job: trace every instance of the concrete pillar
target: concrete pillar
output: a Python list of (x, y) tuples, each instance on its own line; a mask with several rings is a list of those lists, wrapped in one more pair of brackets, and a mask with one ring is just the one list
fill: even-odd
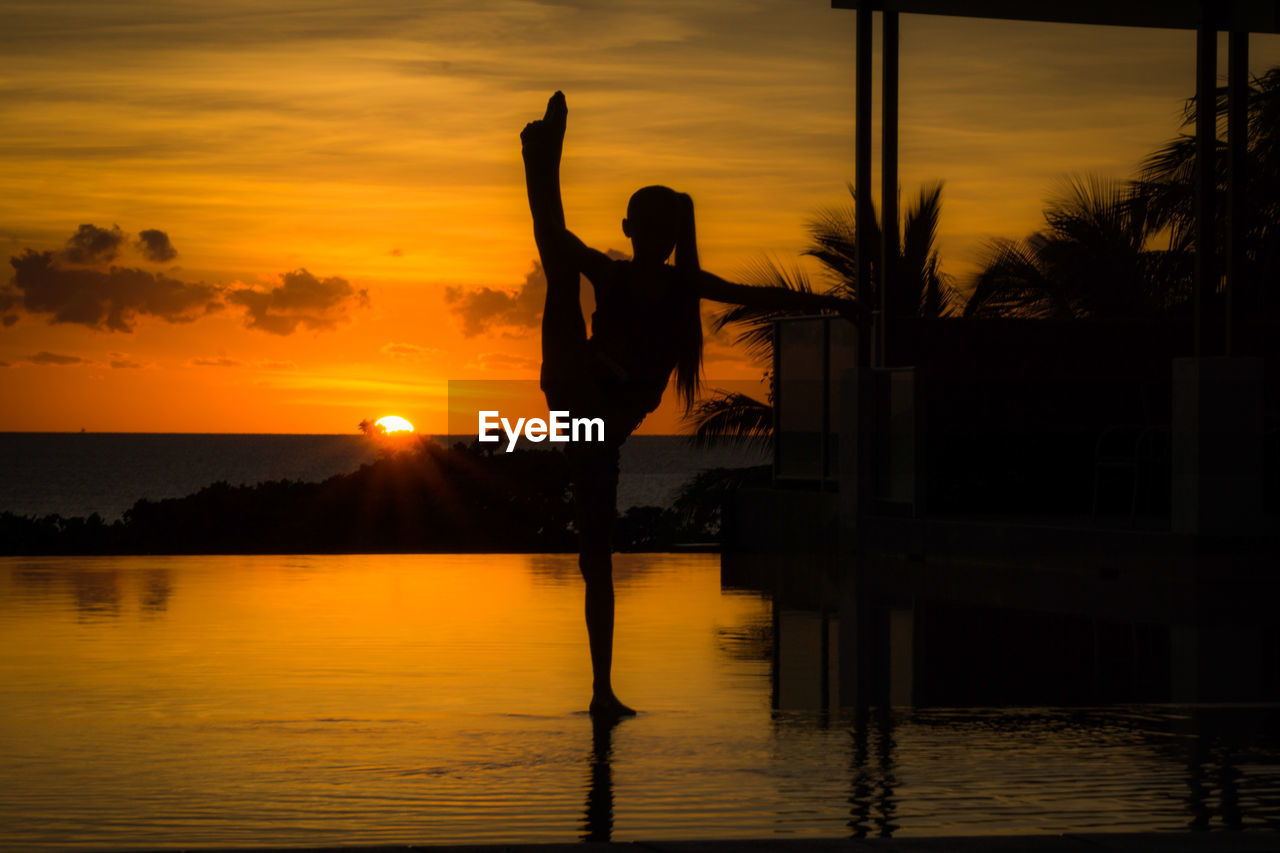
[(1228, 57), (1228, 105), (1227, 208), (1225, 288), (1225, 336), (1224, 355), (1236, 355), (1236, 327), (1242, 300), (1252, 308), (1257, 304), (1246, 276), (1245, 235), (1249, 225), (1245, 216), (1245, 200), (1247, 171), (1248, 99), (1249, 95), (1248, 74), (1249, 32), (1232, 31), (1229, 36)]
[(1171, 625), (1170, 701), (1182, 703), (1211, 702), (1255, 702), (1264, 696), (1263, 652), (1264, 632), (1257, 624), (1211, 623), (1195, 625)]
[(824, 688), (826, 661), (823, 651), (826, 622), (818, 612), (784, 609), (779, 611), (775, 630), (777, 634), (777, 652), (776, 666), (778, 683), (776, 708), (780, 710), (820, 710), (826, 705)]
[(1204, 3), (1202, 7), (1204, 17), (1197, 31), (1196, 54), (1196, 102), (1194, 182), (1195, 188), (1195, 257), (1193, 292), (1194, 356), (1220, 355), (1223, 350), (1212, 341), (1210, 300), (1217, 286), (1214, 219), (1216, 179), (1214, 164), (1216, 141), (1216, 86), (1217, 32), (1210, 17), (1212, 13), (1210, 4)]
[(1193, 703), (1199, 698), (1199, 676), (1200, 678), (1198, 631), (1195, 625), (1175, 624), (1170, 626), (1170, 701), (1177, 703)]
[(1263, 360), (1258, 358), (1181, 358), (1173, 360), (1171, 521), (1173, 533), (1217, 536), (1260, 532), (1262, 524), (1263, 482)]
[(838, 694), (844, 707), (864, 707), (881, 704), (883, 659), (887, 654), (885, 632), (886, 616), (875, 598), (872, 580), (873, 569), (860, 543), (861, 521), (868, 507), (874, 485), (873, 457), (871, 452), (874, 440), (871, 407), (874, 373), (868, 368), (848, 368), (841, 373), (840, 394), (838, 562), (839, 603)]
[[(880, 246), (874, 246), (870, 238), (870, 224), (873, 214), (871, 194), (871, 176), (872, 138), (871, 127), (872, 105), (872, 25), (873, 13), (868, 4), (861, 4), (856, 11), (855, 79), (855, 231), (857, 276), (856, 285), (857, 296), (864, 306), (870, 307), (870, 276), (872, 252), (879, 252)], [(871, 342), (869, 336), (859, 336), (859, 365), (865, 367), (871, 364)]]
[(898, 148), (899, 20), (897, 12), (885, 11), (882, 15), (881, 181), (881, 272), (878, 297), (879, 321), (875, 359), (876, 366), (887, 367), (886, 340), (888, 333), (890, 288), (898, 286), (895, 280), (899, 250), (898, 219)]

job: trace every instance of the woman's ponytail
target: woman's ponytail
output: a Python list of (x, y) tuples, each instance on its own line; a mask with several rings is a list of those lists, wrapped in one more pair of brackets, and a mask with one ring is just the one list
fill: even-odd
[(675, 265), (681, 277), (683, 286), (678, 310), (680, 314), (678, 352), (676, 371), (677, 390), (686, 410), (692, 409), (697, 397), (701, 376), (703, 339), (700, 309), (699, 286), (700, 267), (697, 249), (693, 199), (686, 193), (675, 193), (675, 205), (677, 209), (675, 256)]

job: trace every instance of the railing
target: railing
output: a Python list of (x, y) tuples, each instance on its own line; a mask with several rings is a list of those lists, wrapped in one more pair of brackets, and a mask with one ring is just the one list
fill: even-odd
[[(841, 443), (841, 409), (842, 383), (852, 381), (847, 369), (857, 366), (858, 328), (837, 315), (778, 319), (774, 326), (774, 483), (809, 486), (828, 491), (853, 487), (853, 481), (841, 483), (839, 452)], [(844, 478), (857, 477), (864, 483), (865, 497), (878, 513), (915, 514), (919, 499), (918, 419), (916, 371), (911, 367), (869, 369), (861, 392), (866, 409), (860, 440), (867, 442), (866, 471), (856, 472), (846, 464)], [(856, 436), (860, 426), (848, 422), (843, 429)]]

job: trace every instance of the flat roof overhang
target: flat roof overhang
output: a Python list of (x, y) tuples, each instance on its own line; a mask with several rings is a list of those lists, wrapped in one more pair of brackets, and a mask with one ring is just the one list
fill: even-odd
[(1185, 29), (1196, 29), (1204, 22), (1219, 30), (1265, 33), (1280, 33), (1280, 0), (1220, 0), (1203, 3), (1197, 0), (1047, 0), (1040, 2), (1021, 0), (862, 0), (832, 0), (832, 9), (866, 9), (901, 13), (1076, 24)]

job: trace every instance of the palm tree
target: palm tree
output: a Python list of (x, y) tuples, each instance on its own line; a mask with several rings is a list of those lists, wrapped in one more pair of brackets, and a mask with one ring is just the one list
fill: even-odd
[(1153, 248), (1164, 227), (1162, 219), (1152, 214), (1151, 201), (1128, 184), (1091, 177), (1069, 177), (1061, 192), (1049, 201), (1044, 213), (1047, 227), (1020, 241), (1000, 239), (991, 242), (962, 316), (969, 317), (1017, 316), (1039, 318), (1160, 316), (1185, 303), (1190, 291), (1190, 257), (1179, 248)]
[[(1263, 286), (1280, 278), (1280, 67), (1275, 67), (1250, 82), (1249, 90), (1246, 140), (1244, 225), (1236, 224), (1236, 236), (1243, 240), (1248, 272), (1245, 279), (1254, 296), (1248, 302), (1256, 309), (1276, 306), (1280, 294)], [(1146, 200), (1156, 226), (1170, 229), (1172, 246), (1187, 251), (1194, 249), (1195, 205), (1195, 136), (1184, 131), (1145, 159), (1139, 179), (1134, 182), (1135, 192)], [(1215, 155), (1218, 227), (1226, 227), (1226, 185), (1227, 145), (1219, 139)], [(1214, 108), (1219, 128), (1225, 128), (1228, 104), (1226, 86), (1215, 91)], [(1183, 128), (1194, 127), (1198, 107), (1194, 96), (1185, 105)]]
[[(891, 259), (893, 288), (888, 295), (888, 312), (892, 315), (939, 317), (955, 314), (959, 300), (950, 277), (941, 272), (936, 242), (941, 203), (942, 182), (924, 187), (903, 218), (897, 257)], [(772, 445), (772, 399), (763, 402), (744, 394), (716, 390), (699, 402), (685, 419), (696, 447), (724, 440), (766, 446)], [(856, 199), (851, 185), (849, 205), (821, 209), (807, 224), (811, 245), (802, 253), (819, 261), (826, 293), (853, 298), (857, 291), (857, 268)], [(756, 363), (771, 365), (773, 350), (773, 322), (780, 317), (812, 312), (791, 311), (737, 305), (721, 311), (712, 322), (716, 332), (733, 325), (739, 329), (734, 342), (743, 345)], [(763, 258), (747, 273), (747, 283), (810, 292), (814, 289), (809, 277), (798, 265), (790, 268)], [(870, 295), (872, 304), (878, 304), (879, 290), (884, 277), (881, 253), (877, 250), (871, 259)], [(869, 237), (872, 246), (881, 246), (880, 221), (873, 207)]]
[[(1092, 317), (1161, 316), (1187, 309), (1190, 299), (1195, 227), (1195, 136), (1185, 131), (1144, 159), (1138, 179), (1124, 184), (1094, 178), (1069, 180), (1066, 191), (1051, 201), (1045, 213), (1047, 228), (1021, 241), (993, 240), (963, 316)], [(1244, 224), (1235, 224), (1235, 235), (1245, 243), (1246, 275), (1237, 297), (1253, 310), (1272, 310), (1280, 299), (1280, 291), (1262, 286), (1280, 278), (1280, 70), (1280, 66), (1253, 80), (1249, 88), (1245, 172)], [(1217, 247), (1226, 228), (1226, 143), (1218, 140), (1216, 158)], [(1214, 108), (1219, 127), (1225, 126), (1227, 107), (1226, 87), (1215, 91)], [(1193, 96), (1186, 103), (1183, 128), (1194, 127), (1198, 104)]]
[[(959, 300), (950, 278), (941, 272), (936, 242), (941, 209), (942, 182), (937, 182), (921, 189), (918, 198), (905, 212), (898, 241), (898, 257), (889, 259), (893, 289), (888, 293), (887, 312), (893, 316), (942, 317), (954, 313)], [(856, 199), (852, 198), (848, 206), (823, 209), (811, 222), (809, 229), (813, 245), (804, 253), (819, 260), (831, 281), (832, 291), (853, 296), (856, 292), (857, 261), (856, 242)], [(869, 295), (873, 304), (878, 305), (881, 282), (885, 280), (882, 254), (877, 250), (872, 256)], [(873, 206), (871, 213), (870, 230), (871, 246), (880, 246), (882, 235), (878, 216)]]

